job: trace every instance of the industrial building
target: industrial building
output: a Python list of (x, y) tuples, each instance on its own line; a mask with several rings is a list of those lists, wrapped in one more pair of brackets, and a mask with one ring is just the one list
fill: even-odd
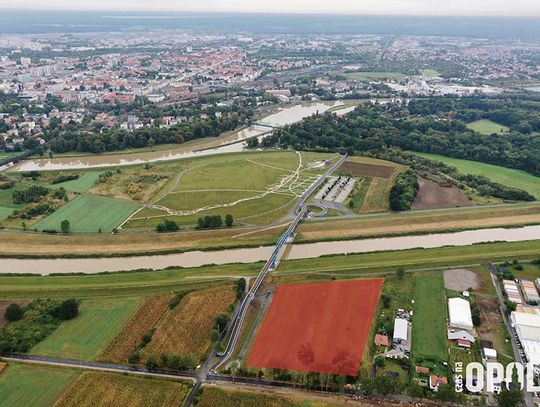
[(516, 283), (512, 280), (503, 280), (503, 284), (504, 290), (509, 301), (514, 302), (517, 304), (522, 304), (522, 300), (519, 289)]
[(518, 306), (516, 310), (511, 313), (510, 320), (512, 326), (523, 349), (523, 352), (528, 362), (536, 364), (540, 364), (540, 310), (535, 308)]
[(539, 303), (540, 301), (540, 297), (536, 288), (533, 281), (527, 280), (521, 280), (520, 283), (521, 287), (524, 297), (525, 301), (529, 303)]

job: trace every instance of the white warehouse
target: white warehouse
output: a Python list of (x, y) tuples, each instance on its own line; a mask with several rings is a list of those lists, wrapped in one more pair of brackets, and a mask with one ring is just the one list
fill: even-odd
[(473, 326), (470, 304), (467, 300), (460, 298), (450, 298), (448, 301), (449, 312), (450, 322), (450, 327), (468, 330), (472, 330)]

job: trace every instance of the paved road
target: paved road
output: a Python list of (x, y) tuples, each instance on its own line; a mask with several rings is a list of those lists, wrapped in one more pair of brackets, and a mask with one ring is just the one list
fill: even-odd
[(492, 208), (511, 207), (515, 207), (540, 204), (540, 201), (532, 201), (525, 203), (508, 203), (485, 205), (471, 206), (455, 207), (431, 209), (422, 209), (403, 211), (390, 211), (366, 214), (344, 214), (346, 215), (327, 217), (318, 219), (312, 218), (311, 221), (322, 221), (333, 220), (350, 219), (361, 218), (382, 217), (392, 215), (407, 215), (420, 213), (439, 212), (445, 212), (465, 210), (480, 210)]
[[(504, 305), (504, 301), (505, 299), (500, 286), (498, 282), (496, 269), (493, 264), (488, 262), (484, 264), (490, 272), (491, 277), (494, 285), (499, 302), (500, 309), (503, 319), (511, 338), (511, 342), (514, 355), (516, 361), (522, 363), (526, 363), (521, 357), (519, 348), (515, 339), (514, 331), (511, 325), (508, 317), (506, 312), (506, 308)], [(530, 407), (534, 407), (533, 395), (529, 393), (524, 390), (524, 401), (526, 406)]]

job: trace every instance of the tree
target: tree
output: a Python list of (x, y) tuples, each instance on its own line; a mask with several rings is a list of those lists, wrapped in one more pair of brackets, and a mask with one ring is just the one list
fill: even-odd
[(13, 322), (14, 321), (20, 320), (23, 316), (24, 312), (22, 308), (17, 304), (13, 303), (8, 306), (4, 314), (5, 318), (9, 321)]
[(471, 310), (473, 324), (477, 327), (481, 325), (481, 312), (479, 307), (475, 304), (472, 309), (472, 312)]
[(140, 353), (137, 351), (128, 356), (128, 363), (131, 364), (137, 364), (140, 362), (141, 356), (140, 358)]
[(65, 234), (69, 234), (70, 232), (70, 223), (68, 219), (62, 221), (60, 227), (61, 225), (61, 232)]
[(152, 355), (147, 359), (146, 363), (146, 367), (150, 370), (153, 370), (157, 368), (158, 364), (156, 357), (153, 355)]
[(396, 270), (396, 275), (399, 280), (402, 280), (405, 276), (405, 269), (402, 267), (398, 267)]
[(78, 315), (79, 311), (79, 304), (77, 300), (73, 299), (68, 299), (63, 302), (59, 305), (58, 305), (54, 311), (54, 316), (61, 320), (69, 320), (74, 318)]
[(523, 395), (521, 391), (516, 389), (514, 390), (507, 390), (503, 388), (503, 391), (498, 395), (496, 397), (499, 407), (516, 407), (521, 405), (523, 399)]
[(225, 218), (225, 223), (227, 227), (232, 227), (234, 223), (234, 219), (232, 215), (231, 214), (227, 214)]
[(237, 299), (241, 298), (245, 291), (246, 287), (246, 279), (242, 278), (237, 281), (235, 289), (236, 289), (236, 295)]
[(505, 300), (504, 303), (505, 306), (508, 313), (509, 313), (516, 310), (517, 306), (517, 305), (515, 302), (507, 300)]
[(171, 232), (175, 232), (179, 230), (179, 226), (176, 222), (171, 220), (165, 219), (163, 223), (158, 224), (156, 227), (157, 232), (162, 233)]

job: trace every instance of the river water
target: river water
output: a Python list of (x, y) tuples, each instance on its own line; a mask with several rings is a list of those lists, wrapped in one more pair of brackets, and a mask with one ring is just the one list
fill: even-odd
[[(53, 273), (95, 273), (107, 271), (137, 270), (142, 268), (153, 269), (160, 269), (172, 266), (197, 267), (208, 264), (249, 263), (268, 259), (272, 251), (272, 247), (258, 247), (260, 248), (238, 249), (204, 252), (197, 251), (177, 254), (135, 257), (68, 259), (0, 259), (0, 273), (29, 273), (45, 275)], [(473, 244), (499, 241), (514, 242), (540, 239), (540, 225), (509, 229), (500, 228), (415, 236), (410, 236), (327, 242), (293, 245), (288, 256), (289, 259), (300, 259), (311, 258), (332, 254), (363, 253), (379, 251), (402, 250), (416, 248), (434, 248), (446, 246), (464, 246)]]
[[(245, 149), (244, 140), (254, 137), (262, 136), (272, 130), (268, 127), (256, 126), (251, 127), (234, 132), (191, 146), (180, 146), (167, 150), (149, 151), (137, 153), (124, 153), (105, 155), (95, 155), (76, 157), (62, 157), (50, 159), (37, 159), (25, 161), (11, 169), (16, 171), (49, 170), (65, 170), (95, 168), (139, 164), (161, 161), (169, 161), (218, 154), (240, 152)], [(322, 113), (330, 109), (344, 104), (340, 102), (334, 101), (330, 102), (314, 102), (304, 103), (283, 108), (277, 112), (263, 118), (259, 122), (275, 126), (283, 126), (300, 121), (304, 118), (317, 113)], [(342, 109), (349, 112), (354, 106)]]

